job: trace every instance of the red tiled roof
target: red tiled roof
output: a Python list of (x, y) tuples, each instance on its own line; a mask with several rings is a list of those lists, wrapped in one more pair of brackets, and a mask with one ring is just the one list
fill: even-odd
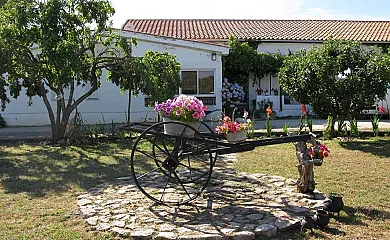
[(234, 35), (241, 40), (285, 41), (307, 41), (311, 42), (324, 41), (330, 36), (338, 39), (349, 40), (354, 40), (363, 42), (376, 43), (390, 42), (390, 21), (360, 21), (338, 20), (211, 20), (189, 19), (129, 19), (123, 26), (123, 30), (126, 30), (163, 36), (182, 39), (202, 41), (226, 41), (230, 35)]

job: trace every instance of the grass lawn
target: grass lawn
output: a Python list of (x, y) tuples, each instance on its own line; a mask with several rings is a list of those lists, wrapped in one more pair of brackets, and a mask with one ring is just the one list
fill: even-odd
[(0, 146), (0, 207), (1, 211), (0, 218), (0, 239), (112, 239), (111, 235), (103, 232), (91, 231), (85, 220), (79, 216), (76, 200), (78, 195), (95, 186), (106, 181), (110, 181), (115, 178), (129, 175), (129, 161), (130, 151), (120, 145), (106, 143), (92, 147), (71, 147), (64, 149), (57, 147), (48, 147), (31, 144)]
[[(91, 231), (85, 220), (79, 215), (76, 203), (77, 196), (101, 183), (130, 174), (130, 155), (129, 146), (118, 143), (103, 143), (96, 146), (66, 148), (43, 146), (36, 144), (16, 144), (0, 145), (0, 239), (112, 239), (116, 237), (108, 233)], [(325, 193), (336, 192), (343, 194), (345, 207), (339, 220), (332, 219), (328, 230), (316, 230), (314, 235), (292, 232), (279, 236), (279, 238), (302, 239), (314, 239), (318, 238), (333, 239), (390, 239), (390, 137), (360, 139), (343, 142), (336, 140), (323, 142), (331, 149), (331, 156), (326, 158), (323, 166), (315, 168), (315, 178), (317, 182), (317, 188)], [(250, 152), (240, 153), (239, 160), (235, 166), (238, 170), (252, 173), (257, 172), (293, 178), (297, 178), (295, 151), (293, 144), (285, 144), (257, 148)]]
[[(318, 238), (333, 239), (390, 239), (390, 138), (384, 138), (353, 139), (343, 142), (337, 139), (330, 141), (320, 141), (326, 144), (331, 151), (330, 156), (325, 158), (323, 166), (313, 168), (317, 185), (315, 187), (327, 195), (331, 192), (341, 193), (345, 204), (344, 211), (341, 212), (340, 219), (331, 219), (328, 231), (316, 230), (314, 236), (298, 233), (286, 234), (282, 237), (297, 239), (314, 239)], [(257, 148), (253, 151), (240, 154), (239, 160), (236, 165), (236, 169), (250, 173), (259, 172), (296, 179), (298, 175), (296, 166), (297, 160), (292, 153), (296, 150), (292, 144), (285, 144)]]

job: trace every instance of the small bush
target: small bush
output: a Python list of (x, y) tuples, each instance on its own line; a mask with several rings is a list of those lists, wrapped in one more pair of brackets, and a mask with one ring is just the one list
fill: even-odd
[(0, 113), (0, 128), (5, 128), (6, 127), (6, 123), (4, 119), (1, 115)]

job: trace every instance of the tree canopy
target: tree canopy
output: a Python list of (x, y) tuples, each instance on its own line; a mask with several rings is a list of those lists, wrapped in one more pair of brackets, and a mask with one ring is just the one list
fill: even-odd
[[(9, 92), (10, 96), (17, 98), (21, 93), (21, 89), (25, 87), (27, 96), (37, 96), (41, 97), (48, 111), (53, 133), (53, 142), (63, 138), (70, 115), (74, 109), (100, 87), (101, 76), (104, 70), (108, 70), (109, 80), (121, 86), (122, 90), (146, 91), (152, 95), (158, 90), (150, 90), (164, 85), (159, 82), (169, 79), (170, 88), (177, 90), (180, 83), (178, 65), (175, 58), (166, 54), (158, 53), (147, 53), (145, 59), (139, 59), (132, 57), (132, 47), (137, 42), (133, 39), (128, 39), (119, 35), (118, 31), (112, 29), (109, 19), (114, 13), (114, 9), (107, 0), (9, 0), (0, 8), (0, 75), (0, 96), (3, 108), (9, 100), (5, 93)], [(64, 96), (64, 90), (69, 90), (69, 97), (65, 98), (60, 98), (53, 104), (47, 94), (52, 91), (58, 96)], [(87, 90), (79, 95), (75, 94), (75, 89), (79, 86), (84, 86)], [(170, 68), (157, 76), (158, 69)], [(162, 88), (164, 93), (172, 94), (166, 88)], [(157, 94), (157, 98), (163, 97)]]
[(387, 87), (390, 82), (390, 59), (388, 55), (381, 52), (380, 49), (366, 48), (360, 42), (343, 41), (330, 38), (320, 46), (314, 46), (307, 50), (302, 50), (298, 51), (294, 54), (287, 56), (278, 75), (280, 83), (284, 90), (297, 101), (304, 104), (310, 104), (317, 115), (323, 117), (330, 116), (336, 120), (349, 120), (354, 118), (361, 114), (363, 110), (367, 109), (374, 105), (376, 100), (385, 98), (387, 93)]

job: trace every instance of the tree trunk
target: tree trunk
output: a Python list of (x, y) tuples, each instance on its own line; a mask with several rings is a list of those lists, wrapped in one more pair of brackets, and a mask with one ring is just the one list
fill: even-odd
[(298, 167), (298, 171), (300, 176), (297, 183), (297, 188), (298, 192), (303, 193), (310, 193), (314, 191), (315, 189), (314, 173), (313, 168), (313, 164), (302, 164), (306, 161), (310, 159), (310, 157), (307, 153), (307, 147), (305, 142), (301, 141), (302, 142), (298, 142), (294, 143), (296, 150), (296, 155), (299, 163)]
[(130, 77), (129, 84), (129, 88), (128, 92), (129, 90), (128, 97), (128, 107), (127, 112), (128, 110), (127, 117), (127, 124), (130, 124), (131, 112), (130, 113), (131, 109), (132, 95), (132, 89), (131, 91), (132, 87), (131, 89), (132, 85), (132, 77)]
[(334, 120), (333, 116), (328, 116), (326, 130), (325, 128), (324, 135), (327, 135), (327, 137), (334, 138), (336, 136), (334, 126), (335, 128), (335, 118)]
[(65, 125), (61, 124), (60, 124), (56, 126), (55, 126), (54, 130), (52, 127), (52, 144), (58, 143), (61, 140), (65, 138), (66, 123)]

